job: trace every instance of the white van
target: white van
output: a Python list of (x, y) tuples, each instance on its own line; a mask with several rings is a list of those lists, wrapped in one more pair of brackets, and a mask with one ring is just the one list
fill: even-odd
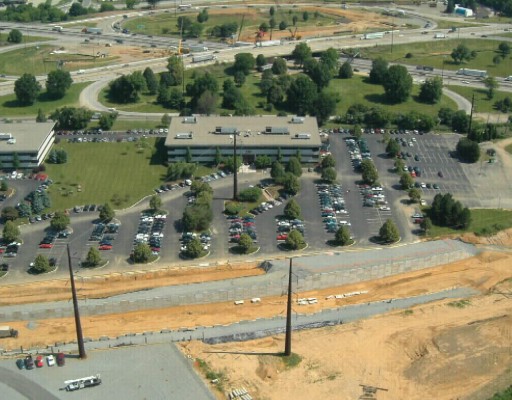
[(504, 79), (506, 81), (512, 81), (512, 76), (509, 76)]

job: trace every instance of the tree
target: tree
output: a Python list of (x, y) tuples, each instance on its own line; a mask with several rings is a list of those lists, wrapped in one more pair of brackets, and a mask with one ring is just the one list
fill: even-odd
[(265, 22), (262, 22), (259, 27), (259, 31), (262, 32), (268, 32), (269, 28), (269, 24)]
[(88, 12), (87, 8), (84, 7), (80, 4), (82, 3), (72, 3), (71, 7), (70, 7), (68, 12), (69, 16), (74, 17), (82, 15), (86, 15)]
[(454, 12), (455, 6), (455, 1), (453, 0), (448, 0), (446, 4), (446, 6), (445, 13), (450, 14), (452, 14)]
[(510, 55), (511, 51), (511, 47), (510, 47), (509, 43), (505, 42), (501, 42), (498, 47), (498, 51), (500, 52), (502, 58), (505, 58)]
[(433, 225), (431, 219), (428, 217), (426, 217), (421, 221), (420, 226), (422, 228), (426, 235), (432, 229)]
[(249, 74), (254, 67), (256, 62), (254, 56), (250, 53), (239, 53), (235, 55), (235, 61), (233, 65), (233, 69), (236, 73), (236, 71), (240, 71), (244, 73), (245, 75), (249, 75)]
[(326, 66), (329, 71), (330, 71), (331, 77), (338, 71), (339, 67), (339, 61), (338, 63), (339, 57), (338, 53), (333, 47), (329, 48), (321, 54), (320, 59), (320, 64)]
[(161, 124), (166, 126), (170, 125), (171, 121), (171, 116), (167, 113), (166, 113), (162, 116), (161, 120)]
[(271, 17), (269, 20), (269, 26), (271, 30), (272, 28), (272, 30), (276, 28), (277, 23), (274, 17)]
[(102, 130), (107, 131), (111, 129), (116, 119), (118, 114), (116, 112), (113, 112), (109, 113), (102, 113), (99, 120), (99, 126)]
[(115, 212), (109, 203), (105, 203), (101, 208), (99, 215), (100, 220), (106, 222), (110, 222), (115, 216)]
[(239, 192), (239, 200), (242, 202), (254, 202), (258, 201), (262, 193), (261, 189), (258, 187), (251, 187), (253, 188), (248, 188)]
[(18, 153), (16, 152), (14, 152), (12, 158), (12, 165), (14, 169), (19, 169), (21, 165)]
[(300, 115), (304, 115), (309, 110), (310, 110), (317, 97), (317, 88), (315, 84), (307, 75), (299, 74), (292, 82), (287, 92), (287, 101), (290, 108)]
[(309, 65), (306, 71), (306, 63), (304, 69), (307, 74), (313, 81), (317, 86), (320, 91), (328, 86), (332, 76), (331, 72), (327, 64), (317, 62), (315, 59), (311, 58), (311, 59), (305, 62)]
[(199, 113), (209, 115), (215, 112), (217, 105), (217, 95), (207, 90), (198, 98), (196, 107), (196, 111)]
[(304, 11), (302, 15), (302, 18), (304, 22), (307, 22), (309, 19), (309, 13), (306, 11)]
[(269, 156), (265, 155), (257, 155), (255, 159), (255, 165), (256, 169), (264, 169), (269, 168), (272, 164), (271, 158)]
[(400, 238), (399, 232), (397, 227), (394, 222), (390, 219), (388, 219), (382, 226), (379, 231), (379, 235), (381, 240), (386, 243), (393, 243), (397, 242)]
[(132, 259), (135, 263), (146, 263), (151, 259), (152, 253), (151, 249), (149, 245), (145, 243), (138, 243), (133, 250)]
[(398, 154), (400, 153), (400, 147), (399, 143), (395, 140), (389, 140), (388, 142), (385, 150), (388, 156), (390, 157), (394, 157)]
[(265, 65), (267, 64), (267, 62), (266, 57), (262, 54), (258, 54), (255, 61), (256, 63), (257, 68), (260, 69)]
[(362, 178), (365, 183), (371, 184), (375, 183), (378, 179), (378, 173), (376, 168), (372, 160), (370, 159), (364, 159), (361, 163), (362, 174)]
[(465, 133), (468, 131), (469, 125), (469, 119), (470, 117), (466, 114), (464, 110), (459, 110), (455, 112), (454, 112), (452, 116), (451, 125), (452, 129), (456, 132), (461, 133)]
[(246, 80), (246, 76), (243, 71), (235, 71), (234, 76), (234, 81), (237, 86), (240, 87), (244, 84)]
[(273, 74), (278, 75), (286, 74), (287, 72), (287, 66), (286, 61), (284, 58), (278, 57), (276, 58), (275, 58), (273, 63), (272, 66), (272, 70)]
[(371, 83), (378, 84), (383, 84), (386, 79), (387, 74), (388, 70), (388, 62), (382, 58), (379, 57), (372, 61), (372, 67), (369, 75), (369, 79)]
[(283, 165), (278, 161), (274, 161), (272, 164), (270, 173), (271, 177), (275, 180), (276, 183), (281, 183), (286, 173)]
[(274, 16), (275, 14), (275, 10), (274, 6), (271, 6), (269, 10), (269, 12), (270, 16)]
[(298, 17), (297, 15), (293, 15), (292, 20), (293, 27), (294, 25), (295, 27), (298, 21)]
[(348, 79), (352, 78), (353, 74), (353, 71), (351, 65), (348, 61), (345, 61), (341, 66), (338, 74), (339, 78), (344, 79)]
[(409, 173), (403, 173), (400, 178), (400, 184), (403, 190), (409, 190), (413, 185), (413, 180)]
[(183, 62), (181, 58), (177, 56), (172, 56), (168, 58), (167, 69), (170, 75), (170, 81), (168, 82), (169, 86), (177, 86), (183, 83), (183, 79), (184, 71), (183, 66)]
[(6, 181), (7, 180), (2, 180), (0, 184), (0, 191), (5, 192), (8, 190), (8, 185)]
[(303, 42), (296, 45), (291, 55), (294, 60), (294, 64), (299, 66), (302, 67), (304, 63), (304, 61), (312, 57), (312, 55), (311, 48), (305, 43)]
[(409, 97), (412, 90), (413, 80), (406, 67), (401, 65), (392, 65), (389, 69), (383, 84), (382, 82), (385, 91), (386, 97), (391, 103), (401, 103), (406, 101)]
[(494, 65), (496, 66), (500, 64), (502, 60), (502, 57), (499, 55), (495, 55), (492, 60)]
[(46, 122), (47, 120), (46, 116), (40, 107), (38, 110), (38, 113), (36, 117), (36, 122)]
[(201, 23), (206, 22), (209, 18), (208, 12), (206, 8), (203, 8), (199, 14), (197, 16), (197, 22)]
[(157, 5), (160, 1), (161, 0), (147, 0), (148, 5), (149, 3), (150, 8), (155, 9)]
[(82, 129), (86, 127), (90, 120), (92, 116), (92, 111), (82, 108), (63, 107), (55, 110), (50, 116), (51, 120), (57, 121), (57, 125), (59, 129)]
[(3, 220), (9, 221), (13, 221), (19, 218), (19, 213), (17, 209), (15, 207), (7, 206), (2, 209), (1, 214)]
[(193, 83), (187, 84), (186, 91), (188, 95), (192, 97), (191, 102), (192, 108), (196, 108), (199, 99), (206, 91), (210, 92), (210, 96), (217, 95), (219, 87), (217, 80), (211, 73), (207, 72), (200, 75), (195, 78)]
[(472, 59), (472, 55), (470, 50), (467, 46), (463, 44), (459, 44), (457, 47), (452, 50), (451, 56), (454, 61), (456, 64), (460, 64), (465, 61), (468, 61)]
[(253, 241), (251, 237), (246, 233), (242, 233), (240, 236), (238, 243), (238, 246), (243, 254), (247, 254), (251, 249), (253, 246)]
[(336, 169), (332, 167), (322, 168), (321, 178), (326, 181), (331, 182), (332, 182), (336, 181), (337, 175)]
[(48, 258), (41, 254), (39, 254), (36, 258), (32, 266), (31, 267), (32, 273), (38, 273), (36, 274), (49, 272), (52, 268), (50, 265)]
[(158, 92), (159, 83), (153, 71), (150, 67), (146, 67), (143, 73), (144, 78), (146, 82), (146, 86), (148, 90), (149, 94), (154, 95)]
[(298, 178), (294, 175), (291, 173), (285, 173), (284, 177), (282, 178), (282, 182), (284, 190), (289, 193), (293, 195), (297, 194), (300, 190), (300, 182)]
[(302, 167), (300, 162), (297, 157), (290, 157), (288, 163), (286, 167), (286, 172), (289, 172), (298, 177), (302, 176)]
[(440, 123), (446, 125), (450, 125), (450, 127), (452, 123), (452, 119), (454, 112), (451, 108), (445, 107), (441, 107), (438, 112), (438, 116)]
[(490, 101), (493, 98), (495, 93), (495, 89), (499, 86), (497, 81), (496, 78), (492, 77), (493, 76), (489, 76), (482, 81), (487, 89), (487, 96)]
[(15, 44), (21, 43), (23, 39), (23, 36), (22, 32), (17, 29), (12, 29), (9, 33), (7, 38), (7, 42)]
[(126, 8), (129, 10), (133, 10), (138, 1), (136, 0), (125, 0)]
[(288, 25), (286, 22), (286, 20), (285, 22), (284, 20), (280, 22), (279, 25), (279, 30), (283, 30), (287, 29)]
[(343, 225), (336, 231), (335, 236), (335, 241), (337, 245), (344, 246), (348, 245), (352, 243), (350, 232), (347, 226)]
[(32, 105), (36, 100), (41, 90), (41, 85), (37, 81), (34, 75), (25, 73), (19, 79), (15, 81), (14, 90), (17, 99), (20, 104), (24, 105)]
[(301, 208), (300, 206), (295, 199), (290, 199), (292, 200), (289, 200), (285, 207), (283, 212), (285, 217), (290, 220), (296, 219), (300, 218), (301, 214)]
[(70, 219), (68, 215), (62, 211), (56, 211), (55, 214), (50, 223), (51, 228), (55, 231), (62, 231), (66, 229), (70, 223)]
[(20, 236), (20, 231), (16, 224), (10, 220), (6, 220), (8, 221), (4, 224), (2, 235), (3, 241), (5, 243), (9, 243), (17, 241)]
[(98, 266), (101, 262), (101, 256), (99, 250), (95, 247), (91, 246), (86, 256), (85, 262), (85, 266), (89, 267), (93, 267)]
[(299, 231), (294, 229), (290, 231), (286, 239), (285, 243), (288, 248), (292, 250), (296, 250), (304, 248), (306, 245), (303, 236)]
[(320, 92), (317, 96), (315, 101), (311, 104), (310, 108), (309, 113), (317, 117), (317, 121), (320, 126), (327, 122), (330, 116), (333, 115), (336, 109), (336, 99), (332, 94), (324, 92)]
[(203, 247), (199, 239), (197, 238), (193, 238), (187, 245), (185, 253), (187, 257), (192, 258), (196, 258), (200, 256), (203, 252)]
[(136, 71), (129, 75), (123, 75), (120, 77), (109, 83), (109, 97), (114, 101), (121, 104), (130, 103), (134, 103), (138, 101), (140, 97), (140, 93), (146, 88), (146, 82), (141, 72), (140, 71)]
[(328, 154), (327, 156), (322, 159), (321, 163), (321, 167), (323, 168), (334, 167), (336, 166), (336, 162), (332, 154)]
[(427, 78), (423, 84), (421, 85), (420, 90), (419, 99), (423, 102), (428, 103), (435, 104), (439, 102), (442, 96), (442, 89), (443, 83), (442, 78), (438, 77), (432, 78)]
[(410, 189), (408, 194), (409, 196), (410, 201), (414, 203), (418, 203), (421, 199), (421, 194), (420, 190), (416, 188), (411, 188), (413, 189)]
[(46, 86), (46, 90), (49, 96), (54, 99), (59, 99), (63, 97), (66, 93), (66, 91), (70, 88), (73, 81), (69, 72), (59, 69), (50, 72), (47, 77)]
[(461, 138), (458, 142), (456, 148), (458, 154), (460, 159), (466, 162), (470, 163), (474, 163), (478, 161), (480, 157), (480, 148), (477, 142), (475, 142), (466, 138)]
[(162, 202), (161, 197), (155, 194), (156, 195), (151, 196), (150, 200), (149, 201), (149, 205), (150, 209), (154, 212), (158, 211), (161, 207), (162, 206)]

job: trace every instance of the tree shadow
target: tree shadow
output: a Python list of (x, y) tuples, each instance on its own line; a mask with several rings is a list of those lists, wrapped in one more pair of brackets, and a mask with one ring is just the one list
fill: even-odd
[(159, 137), (157, 138), (156, 138), (154, 147), (155, 151), (152, 154), (149, 161), (150, 161), (150, 165), (165, 165), (167, 162), (167, 149), (165, 146), (165, 138)]

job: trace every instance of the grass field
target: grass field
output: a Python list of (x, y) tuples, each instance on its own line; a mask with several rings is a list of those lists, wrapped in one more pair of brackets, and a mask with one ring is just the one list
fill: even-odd
[[(426, 65), (441, 69), (444, 62), (444, 69), (451, 70), (456, 70), (463, 67), (470, 68), (487, 70), (490, 76), (510, 76), (510, 71), (511, 61), (510, 57), (506, 58), (499, 65), (494, 65), (492, 60), (497, 53), (496, 51), (500, 42), (501, 41), (468, 39), (456, 39), (456, 33), (451, 33), (451, 39), (442, 39), (419, 43), (397, 45), (393, 46), (393, 53), (391, 53), (391, 46), (387, 45), (361, 49), (362, 56), (373, 59), (380, 56), (389, 61), (412, 65)], [(450, 56), (453, 49), (461, 43), (465, 44), (469, 49), (477, 51), (477, 57), (469, 62), (460, 64), (455, 64)], [(404, 57), (409, 53), (413, 56), (410, 58)]]
[[(238, 14), (209, 9), (209, 19), (202, 24), (203, 28), (202, 38), (206, 38), (213, 27), (224, 23), (237, 22), (239, 28), (244, 18), (241, 37), (254, 36), (262, 22), (268, 23), (270, 19), (269, 11), (270, 5), (258, 9), (254, 8), (241, 9)], [(122, 23), (122, 27), (128, 29), (132, 32), (149, 35), (166, 35), (179, 37), (180, 33), (177, 26), (177, 17), (188, 17), (194, 23), (200, 10), (195, 10), (191, 12), (179, 12), (176, 17), (174, 13), (165, 13), (155, 14), (127, 20)], [(340, 15), (321, 13), (315, 18), (314, 11), (308, 10), (310, 16), (308, 21), (304, 22), (302, 17), (303, 9), (285, 8), (276, 7), (274, 18), (278, 25), (281, 21), (286, 21), (291, 28), (294, 15), (298, 18), (297, 26), (299, 33), (301, 28), (311, 28), (315, 26), (325, 26), (334, 25), (336, 21), (340, 21)]]
[[(81, 68), (98, 67), (111, 64), (118, 57), (97, 58), (93, 57), (93, 52), (101, 49), (97, 46), (88, 46), (83, 49), (84, 54), (49, 54), (56, 46), (45, 45), (37, 46), (31, 45), (23, 48), (4, 53), (0, 59), (0, 71), (7, 75), (21, 75), (24, 73), (29, 73), (35, 75), (43, 75), (57, 68), (57, 62), (62, 61), (68, 62), (68, 64), (64, 64), (64, 70), (72, 71)], [(20, 62), (20, 60), (27, 60), (27, 62)]]
[[(495, 91), (495, 95), (493, 99), (489, 100), (487, 97), (487, 89), (480, 89), (461, 86), (447, 86), (447, 88), (463, 96), (470, 101), (472, 100), (472, 95), (475, 94), (475, 102), (474, 111), (481, 113), (489, 112), (494, 113), (499, 113), (500, 111), (493, 108), (495, 102), (503, 99), (508, 96), (508, 97), (512, 98), (512, 94), (507, 92)], [(507, 121), (507, 114), (503, 113), (503, 122)]]
[(90, 82), (82, 83), (73, 84), (66, 94), (62, 99), (56, 100), (49, 99), (46, 94), (45, 88), (43, 86), (43, 91), (39, 96), (37, 101), (31, 106), (19, 106), (15, 94), (0, 97), (0, 115), (5, 116), (18, 116), (37, 115), (39, 108), (47, 115), (56, 109), (64, 106), (73, 107), (79, 105), (79, 97), (82, 90), (90, 84)]
[[(162, 164), (166, 156), (163, 141), (153, 138), (148, 138), (148, 148), (142, 149), (138, 148), (137, 142), (105, 143), (58, 143), (55, 148), (63, 148), (68, 154), (68, 163), (61, 165), (47, 164), (47, 172), (54, 182), (49, 191), (51, 197), (53, 210), (69, 208), (82, 204), (98, 204), (111, 201), (115, 208), (123, 208), (152, 193), (154, 188), (160, 185), (166, 174), (166, 167)], [(81, 192), (77, 191), (80, 184)]]
[[(54, 39), (49, 37), (31, 36), (24, 35), (22, 31), (23, 37), (23, 39), (21, 44), (37, 42), (44, 41), (51, 41), (56, 39)], [(9, 31), (5, 30), (4, 31), (0, 31), (0, 47), (7, 46), (11, 46), (15, 45), (7, 41), (8, 32)]]
[(438, 29), (449, 29), (453, 27), (459, 28), (472, 27), (480, 26), (482, 25), (474, 23), (468, 22), (459, 22), (455, 21), (439, 20), (435, 20)]
[(429, 232), (429, 236), (434, 237), (465, 232), (474, 232), (480, 234), (487, 231), (488, 233), (494, 232), (512, 227), (512, 210), (494, 209), (471, 209), (471, 223), (467, 230), (455, 230), (448, 228), (434, 226), (432, 230)]
[[(417, 101), (419, 86), (415, 85), (413, 89), (413, 94), (407, 102), (400, 104), (387, 104), (384, 97), (384, 91), (381, 85), (366, 84), (364, 77), (356, 75), (350, 80), (333, 79), (326, 90), (334, 96), (340, 95), (341, 101), (337, 104), (336, 115), (345, 114), (349, 106), (355, 103), (359, 103), (371, 106), (381, 106), (392, 112), (416, 110), (434, 116), (441, 107), (456, 107), (451, 99), (444, 97), (438, 105), (428, 106)], [(156, 96), (142, 95), (139, 103), (129, 104), (119, 104), (108, 101), (106, 89), (100, 95), (100, 100), (106, 107), (114, 107), (120, 110), (127, 111), (154, 112), (176, 112), (177, 110), (166, 109), (156, 103)], [(257, 114), (269, 114), (257, 105), (261, 102), (265, 103), (266, 99), (260, 94), (259, 83), (261, 78), (259, 73), (253, 72), (248, 76), (241, 90), (245, 97), (252, 106)], [(228, 66), (224, 65), (213, 65), (208, 67), (186, 71), (185, 84), (192, 82), (192, 74), (207, 70), (217, 78), (220, 88), (225, 79), (233, 77), (227, 75)], [(219, 95), (217, 113), (231, 113), (231, 110), (221, 108), (222, 99)]]

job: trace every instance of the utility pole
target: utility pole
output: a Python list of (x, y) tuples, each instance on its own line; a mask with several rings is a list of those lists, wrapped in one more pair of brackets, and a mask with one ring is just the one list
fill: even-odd
[(291, 342), (292, 326), (291, 327), (292, 312), (292, 258), (290, 258), (289, 267), (289, 275), (288, 290), (287, 307), (286, 328), (285, 345), (285, 349), (284, 356), (291, 356)]
[(233, 201), (238, 201), (238, 180), (237, 175), (238, 171), (237, 164), (237, 132), (234, 133), (233, 152), (234, 171), (233, 180)]
[(474, 101), (475, 97), (473, 92), (472, 98), (471, 105), (470, 117), (468, 131), (468, 135), (472, 134), (471, 133), (472, 123), (473, 113), (474, 105)]
[(79, 353), (79, 359), (86, 359), (87, 357), (85, 350), (80, 319), (78, 304), (75, 285), (73, 272), (72, 267), (70, 251), (69, 244), (67, 244), (68, 268), (69, 266), (70, 280), (72, 293), (74, 313), (76, 330), (77, 337), (77, 341)]

